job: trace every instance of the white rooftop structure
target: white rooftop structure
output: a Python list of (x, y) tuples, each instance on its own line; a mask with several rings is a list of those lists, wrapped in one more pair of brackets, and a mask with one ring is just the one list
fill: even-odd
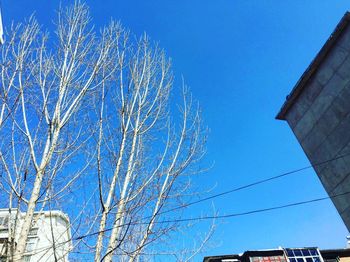
[[(54, 211), (41, 211), (35, 213), (30, 232), (28, 237), (24, 261), (27, 262), (41, 261), (45, 262), (58, 261), (67, 262), (69, 253), (72, 249), (72, 244), (69, 217), (61, 211), (56, 210)], [(19, 234), (19, 230), (23, 222), (25, 213), (18, 211), (18, 209), (0, 209), (0, 262), (14, 254), (12, 250), (16, 244)], [(10, 236), (14, 236), (14, 244), (11, 245)]]

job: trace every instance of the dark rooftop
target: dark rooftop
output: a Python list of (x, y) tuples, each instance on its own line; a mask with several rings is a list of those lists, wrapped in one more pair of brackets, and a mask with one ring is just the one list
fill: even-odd
[(250, 262), (249, 258), (251, 257), (260, 256), (279, 256), (284, 254), (284, 251), (281, 249), (274, 249), (272, 250), (260, 250), (246, 251), (242, 254), (240, 255), (236, 254), (232, 255), (212, 256), (204, 258), (203, 262), (220, 262), (224, 260), (233, 260), (235, 259), (241, 262)]
[[(214, 262), (231, 261), (236, 260), (240, 262), (250, 262), (250, 257), (261, 257), (280, 256), (284, 255), (284, 250), (282, 249), (273, 249), (269, 250), (262, 250), (246, 251), (242, 254), (241, 255), (237, 254), (227, 255), (216, 256), (212, 256), (204, 257), (203, 262)], [(337, 257), (350, 257), (350, 248), (345, 248), (347, 249), (331, 249), (319, 250), (321, 254), (321, 256), (325, 259), (333, 259)], [(311, 249), (316, 249), (316, 247), (304, 247), (308, 249), (313, 248)]]
[(324, 250), (320, 250), (320, 252), (323, 258), (328, 259), (334, 258), (337, 257), (350, 257), (350, 249), (348, 248), (344, 249), (334, 249)]

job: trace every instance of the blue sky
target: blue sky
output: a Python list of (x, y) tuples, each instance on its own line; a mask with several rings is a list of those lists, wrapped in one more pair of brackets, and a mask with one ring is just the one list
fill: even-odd
[[(97, 27), (106, 24), (112, 17), (120, 21), (135, 34), (146, 32), (165, 49), (173, 61), (173, 69), (179, 83), (182, 74), (203, 109), (203, 117), (210, 130), (205, 164), (215, 163), (211, 170), (194, 181), (203, 189), (215, 186), (212, 193), (216, 193), (288, 171), (309, 165), (308, 160), (286, 122), (274, 119), (290, 90), (327, 39), (345, 12), (350, 6), (349, 1), (301, 0), (288, 1), (268, 0), (264, 1), (240, 0), (179, 0), (175, 1), (153, 0), (135, 0), (125, 1), (108, 0), (104, 1), (86, 1), (90, 5), (93, 21)], [(254, 249), (285, 247), (316, 246), (323, 248), (341, 248), (345, 246), (347, 231), (330, 200), (303, 206), (219, 221), (213, 241), (221, 244), (208, 251), (204, 255), (236, 253)], [(241, 212), (325, 196), (325, 192), (315, 173), (308, 170), (283, 179), (259, 186), (214, 200), (215, 209), (221, 214)], [(35, 11), (38, 21), (46, 27), (53, 27), (51, 23), (60, 1), (16, 1), (2, 0), (4, 25), (9, 26), (11, 20), (20, 21)], [(190, 216), (211, 213), (211, 202), (191, 208)]]

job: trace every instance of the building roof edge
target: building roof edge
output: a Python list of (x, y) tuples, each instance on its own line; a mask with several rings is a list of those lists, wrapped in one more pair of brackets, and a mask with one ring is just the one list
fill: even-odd
[(275, 118), (279, 120), (285, 120), (285, 117), (288, 111), (298, 97), (302, 92), (307, 82), (311, 77), (319, 66), (323, 61), (331, 49), (335, 44), (339, 38), (341, 34), (348, 25), (350, 21), (350, 12), (346, 12), (326, 42), (322, 47), (313, 60), (302, 75), (290, 93), (287, 97), (279, 112)]

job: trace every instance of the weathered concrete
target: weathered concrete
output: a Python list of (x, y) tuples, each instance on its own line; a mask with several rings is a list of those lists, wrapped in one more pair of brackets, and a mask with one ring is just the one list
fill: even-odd
[[(350, 192), (350, 54), (350, 14), (346, 14), (333, 34), (333, 39), (328, 40), (325, 46), (308, 69), (303, 75), (290, 95), (292, 99), (286, 102), (280, 112), (277, 118), (287, 120), (287, 121), (312, 164), (315, 166), (315, 170), (327, 192), (331, 196), (337, 195)], [(334, 204), (347, 227), (350, 231), (350, 193), (332, 198)], [(336, 158), (336, 160), (328, 161)]]

